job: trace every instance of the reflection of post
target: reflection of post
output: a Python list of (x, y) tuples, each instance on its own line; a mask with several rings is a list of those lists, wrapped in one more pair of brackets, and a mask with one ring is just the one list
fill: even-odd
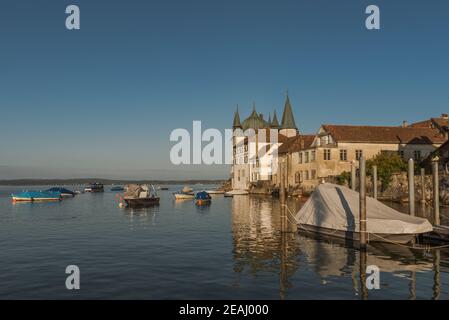
[(441, 288), (440, 281), (440, 250), (438, 249), (434, 249), (433, 254), (434, 274), (433, 296), (432, 298), (437, 301), (440, 297), (440, 286)]
[(368, 290), (366, 286), (366, 278), (367, 256), (367, 252), (365, 247), (360, 249), (360, 270), (359, 268), (360, 276), (361, 299), (366, 300), (368, 299)]
[(408, 162), (408, 180), (409, 200), (409, 213), (411, 216), (415, 216), (415, 201), (414, 182), (414, 162), (412, 158), (410, 158)]
[(366, 248), (367, 236), (366, 212), (366, 164), (364, 156), (361, 156), (359, 162), (359, 173), (360, 177), (359, 190), (359, 223), (360, 245), (361, 248)]
[(373, 196), (376, 200), (378, 198), (378, 194), (377, 181), (377, 166), (375, 165), (373, 165)]
[(288, 232), (288, 224), (286, 202), (285, 181), (285, 165), (283, 159), (280, 164), (281, 172), (281, 176), (280, 174), (281, 179), (280, 186), (280, 207), (281, 227), (281, 232), (283, 233)]
[(438, 225), (440, 224), (439, 203), (439, 183), (438, 164), (439, 158), (435, 156), (432, 160), (433, 178), (433, 205), (434, 211), (433, 209), (434, 217), (434, 225)]
[(410, 278), (410, 282), (409, 287), (410, 291), (410, 295), (409, 299), (412, 300), (416, 300), (416, 273), (413, 271), (411, 271)]
[(425, 191), (425, 168), (421, 168), (421, 203), (424, 204), (425, 204), (426, 200)]
[(355, 191), (356, 189), (356, 168), (354, 160), (352, 163), (351, 161), (351, 189)]
[(285, 298), (287, 283), (287, 251), (288, 243), (287, 238), (288, 234), (286, 233), (282, 233), (281, 236), (281, 242), (280, 263), (280, 272), (279, 276), (280, 276), (279, 280), (280, 292), (280, 299), (282, 300), (286, 299)]

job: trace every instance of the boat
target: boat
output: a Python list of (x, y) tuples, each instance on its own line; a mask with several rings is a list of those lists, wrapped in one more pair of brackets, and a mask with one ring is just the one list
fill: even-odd
[(110, 191), (116, 192), (119, 191), (123, 191), (125, 190), (124, 187), (120, 186), (114, 186), (112, 187), (111, 187)]
[[(86, 192), (99, 193), (104, 192), (104, 187), (102, 183), (93, 183), (89, 185), (91, 186), (90, 187), (85, 189)], [(90, 189), (90, 191), (87, 190)]]
[(54, 188), (47, 189), (46, 192), (58, 192), (60, 193), (62, 198), (71, 197), (75, 197), (76, 194), (77, 193), (62, 187), (52, 187)]
[(84, 192), (92, 192), (92, 188), (90, 187), (86, 187), (84, 190)]
[(34, 202), (55, 201), (59, 201), (62, 199), (61, 194), (60, 192), (44, 191), (26, 191), (16, 194), (12, 194), (12, 201), (15, 202)]
[(206, 190), (207, 193), (211, 195), (219, 194), (223, 194), (226, 192), (223, 190)]
[[(359, 241), (360, 236), (359, 227), (359, 193), (343, 186), (327, 183), (318, 186), (297, 214), (296, 219), (299, 229), (308, 233), (347, 239), (355, 242)], [(384, 242), (406, 244), (414, 241), (417, 235), (433, 231), (432, 225), (425, 219), (404, 214), (393, 209), (373, 198), (367, 197), (366, 209), (368, 242)]]
[(250, 193), (246, 190), (230, 190), (232, 191), (225, 192), (224, 195), (226, 197), (233, 197), (235, 195), (247, 195)]
[(159, 204), (160, 200), (153, 186), (151, 186), (152, 190), (146, 185), (128, 185), (127, 190), (124, 195), (123, 200), (127, 207), (147, 207)]
[(195, 197), (195, 195), (193, 191), (190, 187), (185, 186), (182, 190), (175, 192), (174, 195), (175, 199), (178, 200), (194, 199)]
[(210, 203), (211, 201), (211, 196), (205, 191), (200, 191), (202, 192), (198, 192), (195, 196), (195, 201), (197, 205), (205, 205)]

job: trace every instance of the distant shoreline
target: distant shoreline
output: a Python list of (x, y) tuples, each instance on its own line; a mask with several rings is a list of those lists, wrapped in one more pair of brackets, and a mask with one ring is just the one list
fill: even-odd
[(79, 179), (22, 179), (0, 180), (0, 186), (29, 186), (52, 185), (86, 185), (94, 182), (98, 182), (107, 185), (139, 184), (168, 185), (172, 185), (187, 184), (191, 185), (198, 184), (221, 184), (227, 181), (223, 179), (211, 180), (197, 180), (193, 179), (189, 180), (137, 180), (115, 179), (89, 178), (83, 178)]

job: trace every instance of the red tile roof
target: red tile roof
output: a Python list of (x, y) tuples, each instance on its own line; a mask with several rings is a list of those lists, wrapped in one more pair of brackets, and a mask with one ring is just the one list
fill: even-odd
[(300, 135), (288, 138), (287, 138), (285, 142), (280, 146), (278, 150), (278, 154), (282, 154), (295, 152), (306, 149), (310, 147), (315, 137), (315, 135)]
[(426, 127), (398, 127), (376, 126), (362, 126), (340, 125), (323, 125), (324, 130), (330, 133), (336, 142), (353, 142), (376, 143), (395, 143), (410, 144), (440, 144), (446, 141), (443, 134), (434, 129)]

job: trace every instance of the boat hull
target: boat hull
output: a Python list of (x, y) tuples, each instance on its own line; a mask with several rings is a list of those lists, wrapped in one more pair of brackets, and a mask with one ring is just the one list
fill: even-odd
[[(349, 240), (355, 242), (359, 242), (360, 236), (360, 232), (338, 230), (321, 227), (310, 225), (302, 224), (298, 224), (299, 232), (304, 232), (316, 236), (330, 237)], [(369, 242), (396, 243), (403, 244), (412, 243), (415, 239), (417, 235), (415, 234), (368, 234), (368, 238)]]
[(160, 198), (156, 197), (158, 198), (125, 198), (123, 199), (128, 207), (148, 207), (156, 205), (158, 205), (160, 201)]
[(191, 194), (175, 194), (174, 196), (176, 200), (189, 200), (194, 199), (194, 195), (193, 194), (189, 195)]

